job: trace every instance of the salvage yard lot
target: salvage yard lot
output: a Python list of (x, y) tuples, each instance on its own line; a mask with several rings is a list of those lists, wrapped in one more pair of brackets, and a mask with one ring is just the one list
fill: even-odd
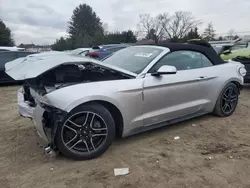
[[(20, 117), (17, 110), (17, 98), (16, 93), (19, 86), (13, 86), (9, 87), (0, 87), (0, 161), (0, 188), (24, 188), (28, 187), (35, 188), (49, 187), (58, 188), (84, 188), (125, 187), (129, 188), (138, 187), (151, 187), (149, 188), (172, 187), (176, 188), (185, 187), (250, 187), (250, 87), (245, 87), (240, 96), (239, 104), (236, 111), (231, 117), (225, 118), (220, 118), (209, 115), (137, 135), (124, 139), (118, 139), (109, 149), (105, 154), (96, 159), (88, 161), (75, 161), (69, 160), (62, 156), (55, 157), (51, 157), (44, 155), (42, 146), (31, 121)], [(112, 169), (128, 167), (131, 173), (125, 176), (115, 177)], [(181, 138), (175, 140), (176, 135)]]

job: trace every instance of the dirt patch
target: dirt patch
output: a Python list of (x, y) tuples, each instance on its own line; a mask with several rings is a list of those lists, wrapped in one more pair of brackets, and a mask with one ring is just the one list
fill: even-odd
[[(241, 93), (239, 104), (235, 113), (231, 117), (225, 118), (220, 118), (208, 115), (203, 117), (184, 122), (123, 139), (116, 140), (107, 152), (98, 159), (87, 161), (74, 161), (66, 159), (62, 156), (54, 157), (49, 157), (44, 155), (43, 148), (31, 121), (20, 117), (17, 110), (16, 95), (18, 87), (1, 87), (0, 105), (0, 182), (1, 188), (25, 188), (29, 187), (44, 188), (94, 188), (119, 187), (124, 188), (153, 187), (157, 188), (166, 187), (176, 188), (185, 187), (226, 187), (250, 187), (250, 113), (250, 87), (248, 87)], [(113, 168), (129, 167), (130, 174), (115, 178)], [(173, 138), (177, 136), (181, 138), (177, 140)]]

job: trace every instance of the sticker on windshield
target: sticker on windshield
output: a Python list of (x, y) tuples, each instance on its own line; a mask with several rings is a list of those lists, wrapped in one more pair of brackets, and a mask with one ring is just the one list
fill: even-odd
[(135, 56), (140, 57), (147, 57), (147, 58), (151, 56), (152, 55), (154, 54), (150, 53), (141, 53), (143, 52), (135, 54)]

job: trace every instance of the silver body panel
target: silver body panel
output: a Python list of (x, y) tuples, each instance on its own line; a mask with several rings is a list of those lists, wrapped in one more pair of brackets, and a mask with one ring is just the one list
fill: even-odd
[(38, 105), (37, 105), (35, 109), (34, 108), (33, 116), (32, 120), (36, 128), (38, 134), (42, 139), (42, 140), (46, 146), (47, 145), (50, 143), (47, 136), (46, 135), (44, 130), (43, 121), (42, 122), (43, 118), (43, 114), (45, 110)]
[(220, 65), (198, 69), (179, 71), (173, 75), (164, 75), (160, 77), (156, 77), (149, 74), (142, 76), (141, 75), (134, 79), (87, 83), (70, 86), (57, 90), (46, 95), (42, 98), (42, 102), (46, 103), (68, 112), (80, 105), (90, 101), (106, 101), (116, 106), (122, 114), (124, 123), (123, 136), (128, 136), (134, 133), (134, 130), (143, 129), (149, 126), (153, 129), (155, 124), (172, 120), (180, 117), (188, 116), (193, 117), (193, 116), (212, 112), (216, 103), (218, 97), (221, 91), (227, 83), (234, 81), (243, 84), (243, 77), (239, 75), (237, 71), (242, 65), (236, 62), (231, 62)]
[[(163, 52), (156, 57), (139, 75), (127, 72), (126, 73), (135, 76), (135, 78), (122, 80), (106, 81), (94, 82), (78, 84), (59, 89), (47, 94), (38, 100), (41, 102), (53, 106), (66, 112), (69, 112), (76, 107), (87, 102), (94, 101), (104, 101), (112, 104), (118, 108), (122, 115), (124, 126), (122, 136), (125, 137), (144, 130), (151, 129), (168, 124), (167, 122), (176, 122), (203, 114), (212, 112), (220, 93), (226, 84), (233, 81), (243, 85), (243, 78), (238, 71), (240, 67), (245, 67), (240, 63), (231, 61), (227, 63), (204, 68), (177, 71), (177, 74), (164, 75), (157, 77), (147, 73), (150, 68), (163, 56), (169, 52), (169, 48), (157, 47), (163, 49)], [(40, 122), (42, 117), (42, 108), (38, 105), (34, 111), (33, 118), (40, 136), (45, 137), (42, 126)], [(62, 62), (82, 62), (79, 58), (72, 59), (68, 57)], [(58, 63), (46, 63), (52, 67), (58, 65)], [(17, 74), (12, 72), (18, 78), (22, 76)], [(40, 75), (41, 70), (35, 72)], [(29, 76), (35, 77), (34, 73)], [(116, 68), (114, 70), (124, 71)]]

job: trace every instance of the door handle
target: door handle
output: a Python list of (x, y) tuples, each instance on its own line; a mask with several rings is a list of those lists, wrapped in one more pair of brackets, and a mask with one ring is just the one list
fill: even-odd
[(207, 78), (206, 76), (201, 76), (196, 79), (198, 80), (203, 80)]

